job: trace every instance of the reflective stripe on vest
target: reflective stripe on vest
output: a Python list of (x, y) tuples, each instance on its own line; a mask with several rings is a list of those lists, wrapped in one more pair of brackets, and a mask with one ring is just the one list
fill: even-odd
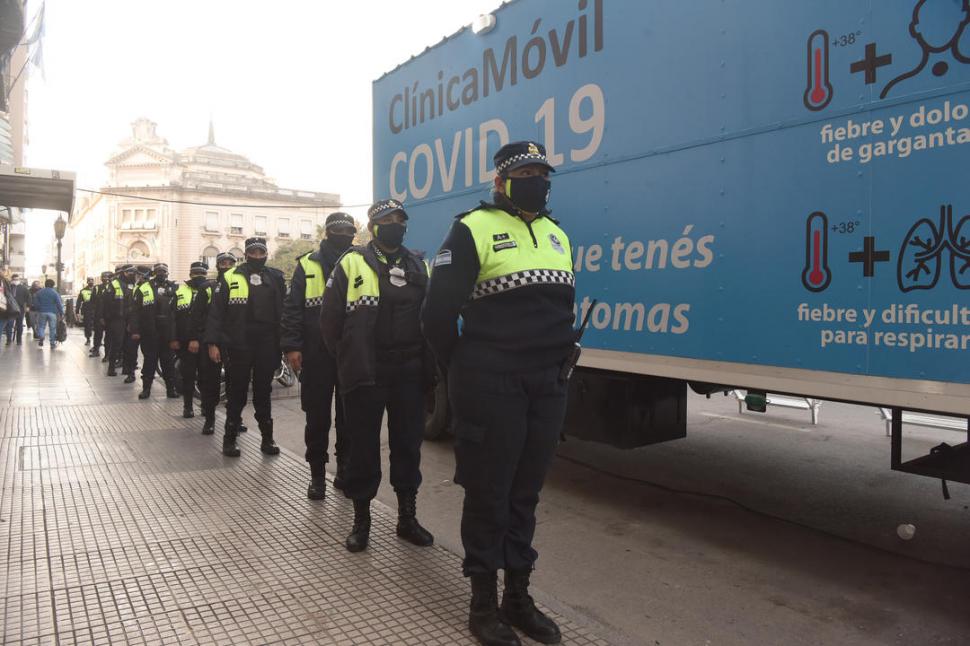
[(228, 300), (228, 305), (244, 305), (248, 303), (249, 291), (249, 284), (246, 277), (238, 273), (236, 269), (233, 268), (226, 271), (223, 277), (229, 289)]
[(190, 308), (193, 296), (197, 291), (190, 286), (185, 284), (180, 284), (176, 292), (176, 309), (180, 311), (185, 310)]
[(304, 271), (305, 277), (305, 308), (319, 307), (322, 303), (326, 282), (324, 278), (322, 265), (319, 263), (310, 259), (310, 254), (299, 257), (299, 262)]
[(111, 286), (114, 292), (114, 298), (117, 300), (124, 300), (124, 291), (121, 285), (120, 280), (114, 279), (111, 284)]
[(460, 219), (471, 231), (479, 258), (480, 269), (472, 296), (472, 300), (530, 285), (551, 284), (574, 286), (570, 242), (562, 229), (547, 217), (538, 218), (531, 223), (531, 234), (529, 225), (520, 218), (499, 209), (478, 209)]
[(92, 295), (92, 290), (88, 288), (83, 288), (80, 292), (81, 300), (86, 303), (91, 299)]
[(154, 304), (154, 291), (151, 286), (150, 282), (146, 282), (139, 285), (138, 289), (142, 295), (142, 305), (150, 305)]

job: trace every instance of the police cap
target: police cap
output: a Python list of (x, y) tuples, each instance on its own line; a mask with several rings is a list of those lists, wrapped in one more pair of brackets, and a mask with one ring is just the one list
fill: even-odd
[(335, 228), (345, 226), (353, 227), (356, 231), (356, 223), (352, 217), (348, 214), (343, 212), (333, 212), (326, 218), (325, 227), (327, 229)]
[(199, 261), (191, 262), (189, 275), (192, 276), (203, 275), (207, 274), (209, 267), (205, 262)]
[(503, 146), (494, 155), (493, 160), (497, 174), (504, 175), (510, 171), (520, 167), (532, 164), (538, 164), (544, 166), (551, 172), (555, 172), (555, 168), (548, 161), (545, 147), (541, 144), (529, 141), (511, 142)]
[(394, 212), (400, 212), (406, 221), (408, 217), (402, 203), (393, 199), (389, 199), (376, 202), (368, 209), (368, 219), (372, 222)]
[(262, 237), (250, 237), (245, 242), (245, 251), (249, 251), (255, 249), (260, 249), (264, 251), (267, 251), (266, 239)]

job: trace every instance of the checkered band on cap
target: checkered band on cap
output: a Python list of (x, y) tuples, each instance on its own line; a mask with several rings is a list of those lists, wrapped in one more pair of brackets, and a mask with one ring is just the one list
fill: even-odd
[(260, 249), (265, 250), (267, 249), (266, 242), (265, 238), (259, 237), (248, 238), (245, 242), (245, 248), (247, 251), (251, 249)]
[(234, 264), (237, 260), (233, 254), (228, 252), (222, 252), (217, 255), (217, 263), (226, 260), (231, 260)]
[(362, 296), (355, 301), (347, 303), (346, 308), (346, 312), (348, 313), (352, 312), (361, 307), (377, 307), (379, 304), (379, 297), (371, 296)]
[(244, 297), (230, 297), (227, 302), (231, 305), (247, 305), (248, 299)]
[(368, 219), (373, 220), (395, 211), (404, 211), (404, 207), (402, 203), (393, 199), (389, 199), (387, 200), (382, 200), (375, 203), (368, 209)]
[(574, 275), (569, 271), (540, 269), (517, 272), (484, 281), (476, 286), (471, 296), (472, 300), (526, 286), (556, 284), (574, 287)]
[(550, 165), (545, 155), (542, 154), (526, 153), (514, 155), (501, 162), (496, 168), (496, 172), (501, 175), (508, 168), (513, 165), (523, 161), (530, 161), (548, 166)]
[(323, 296), (319, 296), (315, 297), (305, 299), (305, 308), (309, 308), (321, 306), (323, 300)]
[(326, 219), (325, 226), (327, 229), (338, 226), (353, 226), (356, 230), (356, 223), (353, 218), (349, 214), (342, 212), (333, 212)]

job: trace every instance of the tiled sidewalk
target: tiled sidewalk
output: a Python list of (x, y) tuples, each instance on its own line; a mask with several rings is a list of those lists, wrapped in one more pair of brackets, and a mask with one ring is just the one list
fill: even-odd
[[(308, 471), (301, 457), (285, 451), (277, 458), (265, 458), (258, 450), (257, 431), (241, 436), (242, 459), (223, 458), (219, 436), (200, 436), (200, 419), (182, 420), (180, 401), (137, 402), (119, 380), (102, 377), (97, 359), (87, 359), (75, 336), (55, 354), (32, 345), (0, 351), (0, 483), (0, 561), (3, 644), (471, 644), (465, 628), (469, 587), (460, 575), (459, 557), (439, 547), (419, 550), (394, 537), (394, 511), (376, 508), (370, 549), (356, 556), (345, 551), (342, 540), (352, 521), (352, 505), (331, 489), (325, 502), (310, 502), (304, 497)], [(577, 622), (558, 616), (567, 644), (607, 644)]]

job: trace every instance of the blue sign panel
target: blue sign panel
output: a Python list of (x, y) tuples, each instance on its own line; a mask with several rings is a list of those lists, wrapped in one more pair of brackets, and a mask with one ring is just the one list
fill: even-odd
[(374, 83), (374, 196), (404, 200), (411, 216), (408, 245), (434, 254), (455, 216), (489, 198), (492, 154), (506, 141), (530, 139), (544, 143), (556, 167), (550, 207), (572, 239), (580, 316), (598, 299), (584, 344), (593, 348), (697, 359), (970, 384), (970, 180), (970, 11), (965, 0), (909, 0), (724, 1), (517, 0), (497, 12), (495, 29), (479, 35), (465, 29)]

